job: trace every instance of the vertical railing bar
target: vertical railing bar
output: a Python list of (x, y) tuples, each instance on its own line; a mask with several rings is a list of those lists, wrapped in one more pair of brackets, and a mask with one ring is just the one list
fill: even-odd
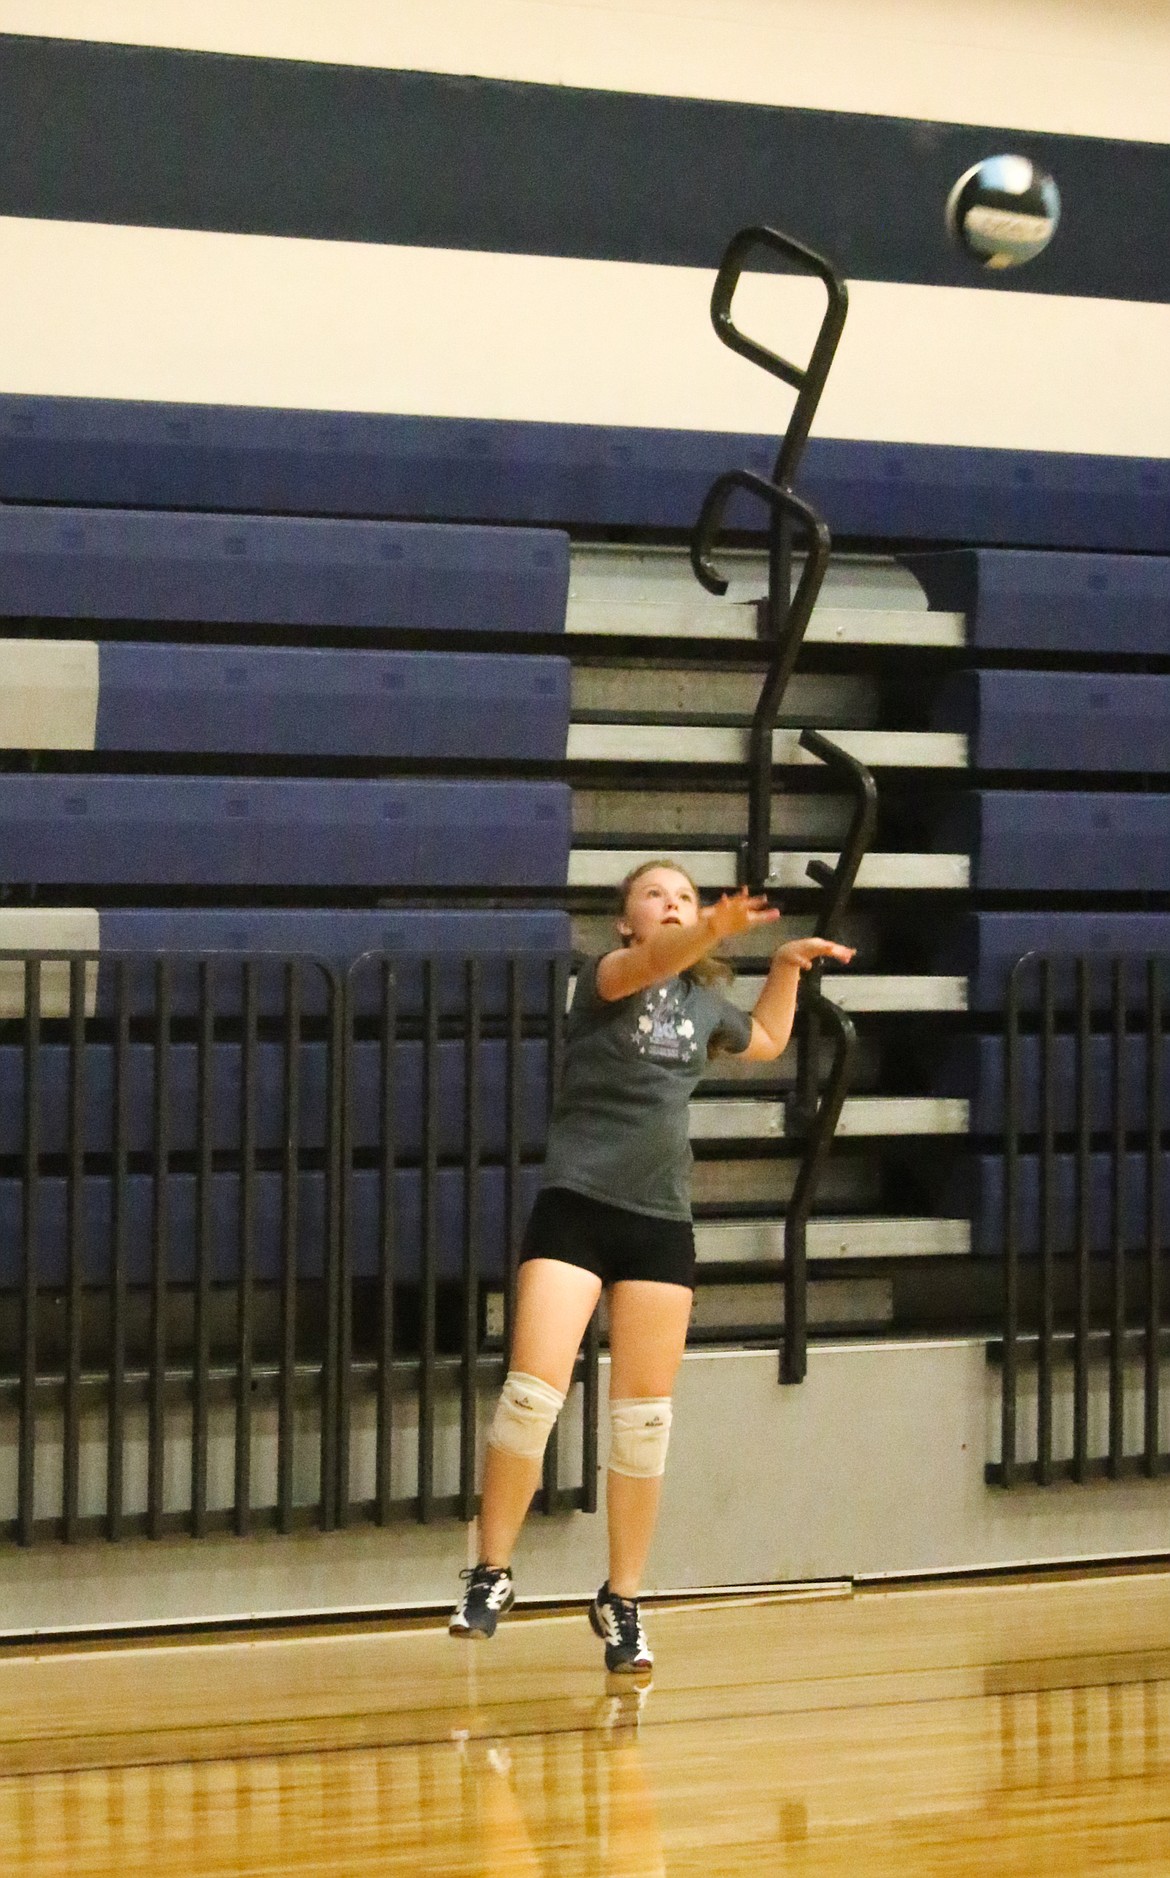
[(474, 1518), (476, 1507), (480, 1243), (479, 1226), (479, 1187), (482, 1150), (480, 1082), (481, 1073), (482, 977), (480, 961), (473, 956), (465, 962), (463, 1237), (463, 1315), (460, 1388), (460, 1513), (464, 1522)]
[(335, 1429), (336, 1449), (336, 1520), (339, 1527), (348, 1527), (351, 1511), (351, 1427), (353, 1388), (353, 1282), (357, 1220), (354, 1183), (356, 1093), (355, 1089), (357, 998), (347, 994), (354, 989), (352, 973), (347, 981), (341, 1036), (341, 1057), (339, 1068), (340, 1105), (337, 1118), (340, 1175), (338, 1193), (340, 1235), (339, 1239), (336, 1330), (337, 1348)]
[(1006, 1132), (1004, 1188), (1004, 1333), (1002, 1371), (1001, 1434), (1001, 1482), (1006, 1488), (1016, 1484), (1018, 1460), (1019, 1314), (1019, 1277), (1020, 1093), (1020, 978), (1028, 960), (1020, 960), (1014, 965), (1009, 978), (1005, 1048), (1005, 1126)]
[(234, 1469), (235, 1531), (243, 1537), (251, 1530), (252, 1401), (254, 1372), (255, 1238), (257, 1129), (256, 1124), (256, 1080), (258, 1029), (257, 961), (249, 956), (242, 963), (242, 1030), (240, 1050), (240, 1163), (238, 1193), (238, 1265), (237, 1350), (235, 1404), (235, 1465)]
[(587, 1329), (583, 1347), (582, 1388), (582, 1510), (587, 1513), (596, 1513), (598, 1505), (600, 1378), (600, 1314), (596, 1309)]
[(324, 1204), (325, 1238), (323, 1276), (326, 1307), (325, 1345), (321, 1384), (320, 1465), (322, 1530), (333, 1530), (337, 1526), (341, 1502), (348, 1504), (348, 1416), (350, 1377), (342, 1346), (349, 1315), (345, 1303), (349, 1292), (347, 1246), (343, 1216), (344, 1160), (344, 1060), (347, 1026), (351, 1020), (348, 982), (343, 986), (333, 972), (320, 968), (326, 991), (327, 1043), (326, 1047), (327, 1133), (324, 1160)]
[(129, 961), (120, 957), (114, 964), (114, 1014), (112, 1084), (111, 1257), (110, 1390), (108, 1404), (107, 1457), (107, 1533), (111, 1542), (121, 1540), (124, 1524), (127, 1298), (126, 1233), (127, 1223), (129, 1034)]
[(1111, 1303), (1109, 1349), (1109, 1415), (1108, 1470), (1111, 1477), (1119, 1476), (1124, 1453), (1124, 1347), (1126, 1312), (1125, 1247), (1126, 1102), (1125, 1097), (1126, 1051), (1126, 991), (1124, 959), (1115, 957), (1112, 968), (1112, 1104), (1111, 1127)]
[(397, 1095), (396, 1088), (398, 1005), (397, 973), (393, 960), (384, 956), (381, 961), (379, 1044), (379, 1201), (378, 1256), (380, 1343), (378, 1357), (376, 1510), (379, 1523), (385, 1524), (391, 1519), (393, 1500), (394, 1420), (395, 1397), (394, 1370), (397, 1189)]
[[(594, 1397), (597, 1382), (599, 1313), (595, 1311), (583, 1342), (580, 1361), (582, 1388), (582, 1433), (580, 1505), (590, 1511), (595, 1510), (597, 1462), (597, 1409)], [(557, 954), (550, 964), (550, 1005), (548, 1017), (548, 1076), (547, 1111), (550, 1117), (559, 1097), (564, 1071), (570, 961), (565, 954)]]
[(1038, 1352), (1037, 1367), (1037, 1479), (1041, 1485), (1052, 1484), (1052, 1461), (1055, 1322), (1054, 1318), (1055, 1140), (1054, 1083), (1055, 1017), (1051, 958), (1045, 957), (1039, 963), (1039, 984), (1041, 1008), (1040, 1048), (1040, 1136), (1039, 1193), (1040, 1227)]
[(1090, 1261), (1091, 1085), (1092, 1019), (1088, 961), (1081, 955), (1075, 963), (1075, 1171), (1074, 1222), (1075, 1244), (1075, 1313), (1073, 1347), (1073, 1478), (1082, 1483), (1088, 1478), (1089, 1442), (1089, 1348), (1091, 1268)]
[[(286, 961), (283, 973), (284, 999), (283, 1028), (284, 1048), (283, 1079), (283, 1132), (281, 1170), (281, 1304), (277, 1452), (277, 1519), (280, 1532), (292, 1531), (294, 1512), (295, 1389), (297, 1313), (299, 1285), (299, 1209), (302, 994), (301, 963), (295, 956)], [(322, 1134), (327, 1133), (328, 1088), (323, 1086)]]
[(37, 1329), (40, 1238), (40, 1152), (42, 968), (40, 959), (25, 959), (24, 978), (24, 1030), (23, 1095), (24, 1111), (21, 1310), (20, 1421), (18, 1472), (18, 1526), (20, 1542), (28, 1546), (33, 1542), (35, 1526)]
[(1146, 1015), (1146, 1279), (1145, 1377), (1144, 1388), (1144, 1469), (1151, 1477), (1161, 1472), (1159, 1431), (1160, 1411), (1161, 1271), (1162, 1220), (1161, 1215), (1162, 1062), (1163, 1046), (1161, 960), (1153, 955), (1147, 960)]
[(423, 1111), (421, 1187), (421, 1307), (418, 1406), (418, 1519), (425, 1524), (433, 1515), (434, 1474), (438, 1169), (438, 1030), (439, 1022), (437, 961), (429, 956), (423, 962)]
[(504, 1334), (505, 1366), (509, 1360), (512, 1340), (519, 1251), (520, 1177), (520, 1143), (519, 1110), (520, 1103), (521, 1001), (520, 960), (513, 954), (507, 958), (505, 965), (505, 1092), (504, 1201), (506, 1270), (504, 1302)]
[(151, 1538), (161, 1537), (164, 1523), (166, 1370), (169, 1335), (169, 1235), (171, 962), (164, 954), (155, 960), (155, 1017), (153, 1029), (153, 1055), (154, 1061), (152, 1234), (148, 1398), (147, 1525)]
[[(557, 1092), (557, 1059), (554, 1042), (559, 1030), (556, 1000), (558, 984), (557, 960), (549, 959), (546, 977), (547, 1004), (545, 1026), (546, 1048), (546, 1105), (550, 1114)], [(542, 1472), (541, 1509), (547, 1516), (560, 1511), (562, 1498), (559, 1486), (561, 1425), (559, 1419), (553, 1426), (545, 1448)]]
[(212, 1183), (215, 1105), (214, 1100), (215, 1036), (215, 968), (212, 960), (200, 960), (197, 972), (196, 1104), (194, 1357), (192, 1390), (191, 1529), (196, 1538), (207, 1533), (209, 1440), (210, 1312), (212, 1249)]
[(82, 1346), (85, 1111), (85, 1014), (86, 970), (84, 958), (69, 958), (67, 1178), (67, 1260), (62, 1489), (63, 1536), (66, 1543), (75, 1543), (79, 1535), (81, 1420), (80, 1390)]

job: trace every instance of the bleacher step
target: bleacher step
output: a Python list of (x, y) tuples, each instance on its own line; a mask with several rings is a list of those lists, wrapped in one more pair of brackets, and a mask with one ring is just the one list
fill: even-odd
[[(744, 1283), (700, 1285), (695, 1293), (691, 1319), (692, 1332), (721, 1333), (725, 1338), (772, 1330), (784, 1322), (785, 1306), (782, 1288), (752, 1280)], [(889, 1278), (823, 1279), (809, 1281), (806, 1300), (806, 1320), (810, 1330), (829, 1331), (875, 1327), (890, 1323), (893, 1317), (893, 1286)]]
[[(742, 765), (748, 761), (750, 733), (747, 728), (661, 723), (653, 725), (574, 723), (569, 727), (566, 754), (568, 761), (651, 764), (709, 764)], [(826, 734), (848, 754), (870, 767), (950, 769), (968, 766), (968, 739), (961, 733), (836, 729)], [(781, 728), (773, 733), (773, 762), (779, 766), (821, 765), (821, 759), (800, 746), (800, 731)]]
[[(849, 1012), (900, 1013), (931, 1011), (964, 1011), (968, 1005), (967, 981), (964, 977), (940, 975), (862, 974), (825, 973), (822, 982), (823, 995)], [(742, 1009), (752, 1009), (764, 987), (765, 975), (742, 973), (728, 986), (725, 994)]]
[[(840, 1137), (873, 1137), (963, 1135), (969, 1131), (969, 1102), (963, 1098), (879, 1095), (848, 1097), (843, 1104), (835, 1133)], [(794, 1136), (788, 1125), (785, 1103), (758, 1097), (699, 1097), (691, 1102), (689, 1132), (692, 1141), (777, 1139)]]
[[(900, 853), (877, 851), (863, 857), (855, 885), (858, 890), (927, 890), (956, 891), (968, 888), (970, 881), (970, 857), (959, 853)], [(568, 881), (569, 887), (610, 887), (632, 869), (659, 858), (659, 848), (602, 849), (575, 848), (569, 858)], [(677, 850), (672, 858), (691, 875), (700, 889), (731, 890), (737, 885), (737, 859), (734, 850)], [(815, 860), (834, 867), (838, 858), (835, 854), (779, 850), (771, 855), (769, 885), (791, 888), (812, 886), (806, 869)]]
[[(971, 1248), (970, 1221), (959, 1218), (883, 1217), (843, 1217), (816, 1217), (808, 1223), (806, 1244), (809, 1260), (855, 1260), (968, 1256)], [(783, 1262), (785, 1226), (783, 1218), (739, 1220), (698, 1221), (695, 1227), (696, 1250), (701, 1264), (778, 1264)]]
[[(666, 601), (575, 599), (571, 593), (566, 616), (566, 633), (578, 635), (644, 638), (759, 641), (759, 609), (757, 601), (715, 603), (681, 599)], [(966, 644), (966, 622), (963, 613), (912, 609), (841, 607), (817, 607), (805, 635), (806, 644), (818, 643), (956, 648)]]
[[(579, 648), (571, 675), (571, 711), (574, 722), (638, 714), (645, 722), (750, 722), (760, 693), (766, 662), (764, 646), (756, 659), (746, 664), (739, 654), (734, 665), (717, 665), (708, 655), (693, 656), (685, 662), (643, 650), (640, 656), (619, 660), (611, 653), (585, 662)], [(860, 673), (822, 673), (796, 671), (785, 689), (779, 723), (799, 727), (874, 726), (881, 722), (882, 689), (876, 675)]]

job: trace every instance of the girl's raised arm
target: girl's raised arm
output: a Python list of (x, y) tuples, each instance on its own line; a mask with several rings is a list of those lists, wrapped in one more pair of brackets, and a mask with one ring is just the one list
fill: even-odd
[(747, 1049), (739, 1054), (743, 1060), (772, 1061), (779, 1057), (789, 1042), (793, 1025), (800, 974), (822, 958), (846, 965), (855, 957), (854, 949), (824, 939), (806, 938), (788, 942), (775, 952), (765, 985), (752, 1011), (752, 1036)]

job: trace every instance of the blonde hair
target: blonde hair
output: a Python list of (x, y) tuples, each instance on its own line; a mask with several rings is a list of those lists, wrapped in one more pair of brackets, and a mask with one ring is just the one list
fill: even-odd
[[(680, 875), (687, 881), (695, 895), (697, 902), (701, 905), (700, 890), (688, 871), (671, 858), (663, 857), (643, 862), (629, 872), (619, 885), (616, 911), (619, 917), (625, 915), (629, 895), (637, 881), (648, 872), (661, 868), (667, 869)], [(682, 975), (701, 985), (722, 984), (729, 982), (734, 978), (734, 970), (726, 960), (707, 954), (691, 965)], [(628, 937), (622, 935), (622, 945), (630, 943)]]

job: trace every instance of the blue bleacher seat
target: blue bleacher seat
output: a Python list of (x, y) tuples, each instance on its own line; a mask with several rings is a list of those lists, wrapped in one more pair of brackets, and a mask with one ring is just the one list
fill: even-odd
[(112, 952), (271, 952), (313, 956), (345, 967), (366, 953), (390, 953), (414, 957), (522, 952), (554, 953), (568, 950), (569, 916), (556, 909), (441, 908), (387, 908), (379, 910), (280, 908), (111, 908), (101, 913), (101, 947)]
[[(942, 929), (927, 961), (931, 971), (967, 975), (971, 1008), (984, 1011), (1002, 1010), (1006, 999), (1008, 978), (1015, 961), (1032, 952), (1074, 956), (1082, 954), (1104, 959), (1116, 956), (1130, 960), (1129, 982), (1136, 989), (1141, 985), (1137, 962), (1148, 957), (1170, 955), (1170, 914), (1115, 912), (992, 912), (973, 914)], [(1036, 1003), (1037, 975), (1030, 970), (1020, 984), (1027, 1004)], [(1071, 968), (1053, 978), (1066, 999), (1073, 982)]]
[[(226, 954), (215, 971), (216, 1010), (228, 1014), (239, 1011), (241, 984), (238, 954), (301, 956), (344, 976), (359, 958), (366, 961), (354, 975), (350, 991), (357, 1014), (368, 1018), (380, 1008), (382, 954), (394, 958), (398, 1011), (403, 1017), (417, 1017), (422, 1007), (423, 957), (436, 960), (435, 986), (439, 1012), (448, 1017), (464, 1011), (466, 998), (465, 958), (483, 959), (482, 997), (485, 1014), (498, 1016), (506, 1009), (506, 957), (517, 956), (521, 1010), (530, 1015), (547, 1009), (549, 958), (568, 955), (570, 943), (570, 917), (558, 909), (502, 909), (196, 908), (112, 908), (100, 914), (100, 949), (106, 954)], [(279, 962), (257, 968), (257, 1007), (263, 1015), (284, 1009), (284, 976)], [(192, 1010), (199, 990), (195, 965), (174, 959), (172, 1001), (177, 1010)], [(133, 1009), (149, 1014), (154, 996), (154, 970), (144, 964), (131, 973)], [(305, 1011), (320, 1011), (325, 993), (323, 974), (313, 965), (303, 973), (301, 996)], [(105, 962), (98, 970), (97, 1011), (108, 1018), (114, 1008), (115, 971)]]
[(0, 616), (211, 622), (241, 625), (323, 626), (449, 632), (483, 631), (560, 633), (564, 626), (568, 578), (568, 541), (561, 531), (427, 523), (69, 508), (0, 506)]
[[(1028, 650), (1076, 654), (1170, 654), (1170, 560), (1154, 554), (1104, 554), (976, 547), (904, 557), (925, 589), (932, 607), (967, 613), (969, 645), (984, 650)], [(1095, 543), (1101, 537), (1087, 517), (1085, 532), (1069, 544), (1075, 547)], [(1139, 547), (1140, 542), (1119, 542), (1115, 545)]]
[[(1002, 1256), (1005, 1161), (1000, 1153), (968, 1156), (932, 1181), (932, 1199), (940, 1214), (966, 1216), (972, 1224), (972, 1252), (978, 1256)], [(1089, 1249), (1096, 1254), (1108, 1251), (1111, 1240), (1113, 1163), (1109, 1154), (1099, 1152), (1090, 1157), (1087, 1216)], [(1123, 1241), (1127, 1249), (1142, 1250), (1146, 1228), (1146, 1186), (1148, 1171), (1146, 1156), (1135, 1152), (1124, 1157), (1122, 1186), (1124, 1226)], [(1035, 1155), (1021, 1156), (1017, 1218), (1020, 1252), (1030, 1257), (1038, 1253), (1040, 1241), (1040, 1192), (1039, 1161)], [(1066, 1254), (1074, 1245), (1076, 1162), (1073, 1154), (1057, 1155), (1053, 1203), (1054, 1246)], [(1166, 1220), (1170, 1198), (1170, 1155), (1161, 1155), (1162, 1219)]]
[[(424, 1110), (422, 1044), (400, 1039), (393, 1050), (395, 1154), (408, 1160), (422, 1153)], [(255, 1051), (253, 1127), (258, 1152), (278, 1153), (285, 1139), (284, 1096), (285, 1051), (282, 1044), (260, 1040)], [(97, 1041), (86, 1044), (83, 1075), (84, 1152), (108, 1156), (114, 1147), (112, 1046)], [(70, 1054), (63, 1043), (47, 1043), (40, 1052), (39, 1152), (62, 1155), (68, 1148)], [(190, 1153), (196, 1146), (198, 1106), (197, 1057), (195, 1044), (181, 1041), (167, 1051), (169, 1151)], [(521, 1043), (518, 1068), (518, 1141), (523, 1152), (538, 1152), (543, 1145), (548, 1105), (548, 1056), (546, 1043), (530, 1037)], [(210, 1081), (211, 1147), (217, 1151), (239, 1150), (242, 1058), (238, 1043), (216, 1043)], [(126, 1152), (145, 1153), (152, 1149), (155, 1052), (150, 1044), (134, 1042), (127, 1055), (123, 1096)], [(452, 1038), (440, 1044), (437, 1070), (436, 1151), (447, 1156), (462, 1153), (464, 1145), (464, 1043)], [(296, 1053), (300, 1091), (295, 1139), (304, 1152), (319, 1150), (324, 1145), (327, 1096), (327, 1053), (324, 1041), (303, 1042)], [(497, 1157), (504, 1151), (507, 1107), (507, 1055), (503, 1040), (486, 1039), (480, 1045), (479, 1105), (481, 1153)], [(352, 1051), (352, 1145), (357, 1152), (377, 1149), (380, 1135), (380, 1051), (377, 1042), (358, 1040)], [(23, 1150), (25, 1053), (17, 1044), (0, 1045), (0, 1155), (18, 1155)]]
[(980, 769), (1141, 772), (1165, 771), (1170, 765), (1170, 674), (1092, 674), (990, 670), (955, 674), (941, 689), (931, 717), (934, 728), (964, 732), (971, 738), (971, 763)]
[[(966, 1036), (953, 1039), (942, 1048), (930, 1072), (929, 1087), (933, 1095), (966, 1099), (970, 1104), (970, 1127), (973, 1134), (999, 1133), (1005, 1126), (1006, 1041), (1000, 1036)], [(1104, 1132), (1112, 1127), (1112, 1040), (1105, 1035), (1090, 1036), (1088, 1053), (1089, 1127)], [(1055, 1128), (1060, 1132), (1076, 1127), (1077, 1103), (1076, 1051), (1072, 1035), (1057, 1036), (1052, 1067), (1052, 1099)], [(1020, 1037), (1019, 1072), (1019, 1126), (1026, 1131), (1037, 1131), (1041, 1124), (1041, 1057), (1038, 1037), (1026, 1034)], [(1145, 1127), (1149, 1111), (1146, 1045), (1133, 1036), (1124, 1051), (1123, 1111), (1127, 1128)], [(1161, 1053), (1162, 1114), (1170, 1121), (1170, 1036), (1164, 1036)]]
[(560, 783), (515, 782), (296, 780), (7, 775), (0, 778), (0, 845), (8, 882), (337, 887), (438, 886), (556, 886), (566, 880), (570, 833), (569, 789)]
[(934, 846), (942, 852), (965, 851), (972, 855), (972, 885), (977, 891), (1078, 892), (1164, 891), (1170, 876), (1170, 795), (1095, 791), (996, 791), (973, 791), (945, 808), (935, 829)]
[(569, 717), (569, 664), (561, 658), (417, 651), (407, 653), (286, 648), (232, 648), (105, 643), (100, 649), (96, 744), (97, 750), (269, 754), (318, 758), (347, 757), (553, 761), (564, 759)]
[[(167, 1202), (166, 1271), (169, 1282), (186, 1286), (195, 1279), (197, 1246), (196, 1181), (192, 1174), (172, 1174), (165, 1183)], [(39, 1216), (37, 1282), (48, 1289), (61, 1288), (68, 1274), (66, 1186), (62, 1178), (48, 1176), (38, 1183)], [(95, 1174), (84, 1179), (79, 1211), (83, 1249), (83, 1282), (101, 1285), (109, 1279), (111, 1258), (111, 1182)], [(240, 1186), (236, 1173), (215, 1173), (211, 1183), (210, 1277), (213, 1283), (229, 1283), (238, 1275)], [(255, 1176), (253, 1276), (261, 1282), (276, 1282), (282, 1272), (281, 1223), (283, 1215), (280, 1175), (264, 1171)], [(149, 1281), (155, 1236), (151, 1226), (155, 1184), (147, 1174), (132, 1174), (125, 1183), (125, 1240), (128, 1282), (139, 1287)], [(354, 1278), (373, 1278), (378, 1272), (380, 1184), (376, 1171), (360, 1169), (351, 1176), (350, 1198), (353, 1220), (351, 1267)], [(484, 1167), (476, 1183), (481, 1276), (499, 1281), (505, 1272), (505, 1176), (502, 1167)], [(459, 1278), (461, 1270), (465, 1180), (460, 1169), (442, 1168), (436, 1178), (436, 1237), (438, 1276), (446, 1281)], [(406, 1283), (418, 1280), (422, 1240), (422, 1181), (418, 1169), (401, 1169), (396, 1175), (396, 1275)], [(324, 1228), (325, 1182), (322, 1174), (307, 1172), (298, 1178), (298, 1274), (305, 1280), (320, 1276)], [(22, 1187), (14, 1177), (0, 1177), (0, 1287), (14, 1288), (22, 1277)], [(521, 1224), (540, 1180), (537, 1167), (524, 1167), (518, 1185), (517, 1208)]]

